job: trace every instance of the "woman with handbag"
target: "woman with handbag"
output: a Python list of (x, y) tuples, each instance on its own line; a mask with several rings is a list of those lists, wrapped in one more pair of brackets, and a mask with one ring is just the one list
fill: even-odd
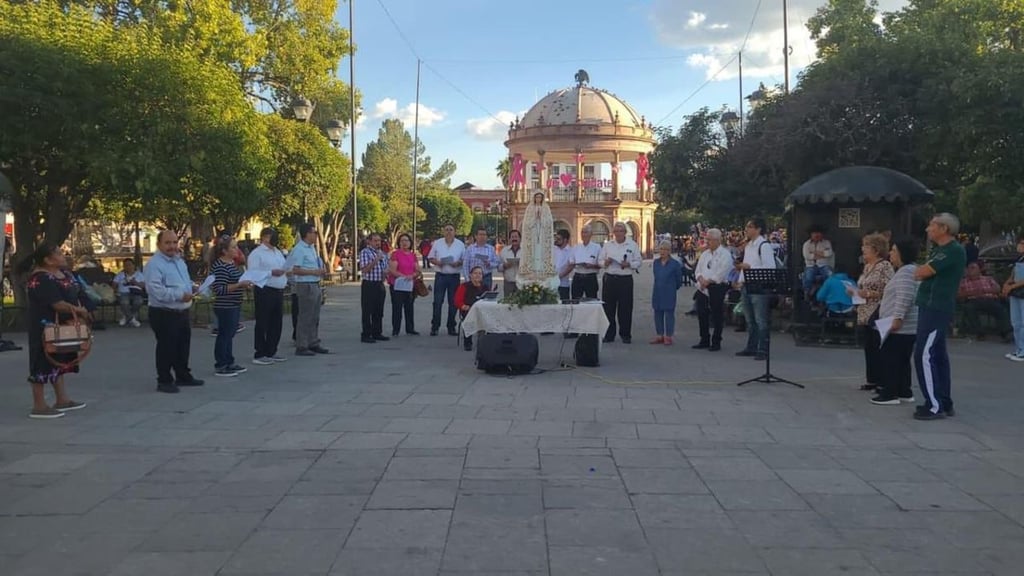
[(1024, 234), (1018, 238), (1016, 249), (1020, 256), (1014, 265), (1012, 272), (1003, 287), (1003, 294), (1008, 298), (1015, 345), (1015, 351), (1004, 355), (1007, 359), (1018, 362), (1024, 362)]
[[(28, 417), (38, 419), (51, 419), (63, 417), (65, 412), (84, 408), (86, 403), (73, 401), (66, 392), (64, 374), (79, 372), (79, 363), (87, 352), (92, 337), (88, 326), (89, 312), (82, 304), (80, 286), (66, 269), (67, 263), (58, 246), (45, 242), (38, 246), (23, 265), (23, 272), (31, 272), (26, 288), (29, 301), (29, 357), (30, 363), (28, 380), (32, 387), (33, 407)], [(45, 396), (45, 384), (49, 384), (54, 388), (55, 402), (52, 407), (48, 405)], [(58, 328), (74, 328), (69, 331), (62, 331)]]
[(419, 266), (419, 259), (413, 249), (412, 237), (406, 233), (399, 235), (397, 243), (398, 248), (391, 253), (389, 267), (388, 282), (390, 286), (392, 309), (392, 336), (398, 336), (404, 313), (406, 335), (419, 335), (415, 330), (414, 315), (414, 286), (417, 277), (420, 273)]
[(883, 382), (880, 350), (881, 346), (880, 335), (874, 328), (874, 322), (879, 318), (879, 307), (885, 288), (896, 272), (888, 259), (889, 242), (882, 234), (869, 234), (862, 239), (862, 252), (864, 263), (864, 268), (855, 288), (848, 287), (847, 292), (852, 296), (857, 293), (865, 302), (857, 305), (857, 324), (864, 346), (866, 373), (866, 383), (859, 388), (865, 391), (872, 391), (882, 386)]

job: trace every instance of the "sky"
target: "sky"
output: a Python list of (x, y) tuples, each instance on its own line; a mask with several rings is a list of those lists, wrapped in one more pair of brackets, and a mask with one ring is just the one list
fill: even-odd
[[(587, 69), (592, 86), (613, 92), (656, 125), (679, 126), (687, 115), (701, 108), (739, 107), (739, 70), (734, 56), (743, 47), (743, 92), (750, 95), (761, 81), (770, 87), (784, 83), (782, 0), (520, 0), (511, 4), (488, 0), (354, 0), (355, 82), (362, 95), (363, 114), (357, 126), (357, 152), (359, 156), (387, 118), (400, 118), (412, 134), (415, 108), (417, 59), (421, 60), (419, 134), (435, 169), (446, 157), (458, 164), (452, 186), (468, 181), (483, 189), (500, 187), (494, 168), (508, 154), (503, 145), (509, 121), (523, 114), (546, 93), (573, 85), (577, 69)], [(788, 19), (791, 85), (796, 84), (799, 71), (814, 61), (814, 47), (804, 23), (825, 0), (788, 0)], [(340, 2), (336, 20), (348, 28), (348, 5)], [(905, 0), (880, 0), (881, 10), (899, 9)], [(338, 73), (348, 81), (348, 61), (344, 60)]]

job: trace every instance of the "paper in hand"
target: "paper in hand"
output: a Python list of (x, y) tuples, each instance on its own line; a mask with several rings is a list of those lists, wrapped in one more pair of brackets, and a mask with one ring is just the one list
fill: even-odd
[(895, 318), (890, 316), (891, 317), (880, 318), (875, 321), (875, 329), (879, 330), (880, 338), (880, 348), (892, 330), (892, 329)]
[(245, 281), (250, 281), (254, 285), (261, 288), (265, 287), (266, 284), (270, 277), (271, 273), (269, 270), (246, 270), (239, 279), (240, 282)]
[(195, 290), (194, 294), (208, 294), (210, 288), (215, 281), (215, 277), (213, 274), (209, 274), (204, 280), (199, 287)]
[(413, 292), (414, 283), (413, 279), (399, 277), (395, 278), (394, 285), (394, 290), (400, 292)]

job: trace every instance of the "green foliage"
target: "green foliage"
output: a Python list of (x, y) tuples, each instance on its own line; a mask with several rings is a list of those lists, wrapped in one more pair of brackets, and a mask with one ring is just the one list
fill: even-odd
[(282, 220), (304, 214), (317, 215), (342, 209), (351, 199), (351, 170), (348, 158), (338, 152), (315, 126), (286, 119), (276, 115), (264, 116), (269, 138), (273, 143), (276, 171), (269, 184), (269, 198), (260, 214), (265, 220)]
[(442, 233), (443, 225), (451, 223), (455, 228), (456, 234), (463, 235), (467, 234), (474, 221), (474, 214), (467, 204), (455, 194), (447, 191), (429, 192), (421, 196), (418, 200), (418, 204), (424, 215), (419, 228), (422, 237), (439, 237)]
[(725, 148), (716, 132), (714, 115), (705, 110), (692, 115), (676, 133), (662, 132), (652, 163), (659, 189), (659, 199), (674, 211), (695, 208), (714, 223), (729, 224), (749, 214), (780, 215), (786, 194), (814, 176), (841, 166), (868, 165), (889, 167), (919, 179), (936, 193), (935, 208), (961, 210), (968, 226), (989, 219), (998, 230), (1019, 228), (1020, 200), (1024, 178), (1024, 46), (1021, 35), (1024, 3), (1017, 0), (911, 0), (903, 10), (885, 15), (881, 32), (874, 23), (875, 5), (858, 0), (831, 0), (808, 24), (818, 43), (821, 59), (803, 71), (800, 83), (789, 95), (776, 94), (750, 114), (743, 133)]
[(561, 300), (557, 293), (549, 288), (536, 284), (528, 284), (520, 287), (515, 292), (502, 298), (501, 303), (520, 308), (525, 306), (558, 304)]
[[(414, 142), (412, 138), (399, 119), (386, 119), (379, 130), (377, 140), (368, 143), (363, 156), (358, 178), (361, 186), (369, 193), (380, 199), (387, 217), (387, 224), (382, 230), (393, 239), (400, 231), (410, 229), (414, 215), (414, 207), (412, 203)], [(417, 190), (419, 195), (427, 195), (450, 189), (450, 179), (456, 168), (455, 164), (446, 159), (436, 171), (431, 170), (431, 158), (425, 154), (425, 145), (417, 141)], [(416, 206), (415, 217), (418, 221), (426, 220), (426, 213)]]

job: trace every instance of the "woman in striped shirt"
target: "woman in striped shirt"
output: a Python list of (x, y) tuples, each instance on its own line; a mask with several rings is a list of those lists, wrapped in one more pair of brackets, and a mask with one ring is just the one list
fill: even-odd
[[(210, 272), (215, 278), (211, 288), (216, 297), (213, 307), (219, 326), (224, 327), (237, 326), (240, 320), (241, 306), (245, 290), (253, 284), (248, 280), (240, 281), (242, 272), (236, 263), (239, 251), (236, 241), (230, 237), (222, 236), (212, 252), (212, 259), (210, 265)], [(235, 377), (247, 369), (236, 364), (233, 354), (233, 337), (237, 331), (223, 328), (217, 332), (214, 350), (215, 362), (215, 375), (222, 377)]]

